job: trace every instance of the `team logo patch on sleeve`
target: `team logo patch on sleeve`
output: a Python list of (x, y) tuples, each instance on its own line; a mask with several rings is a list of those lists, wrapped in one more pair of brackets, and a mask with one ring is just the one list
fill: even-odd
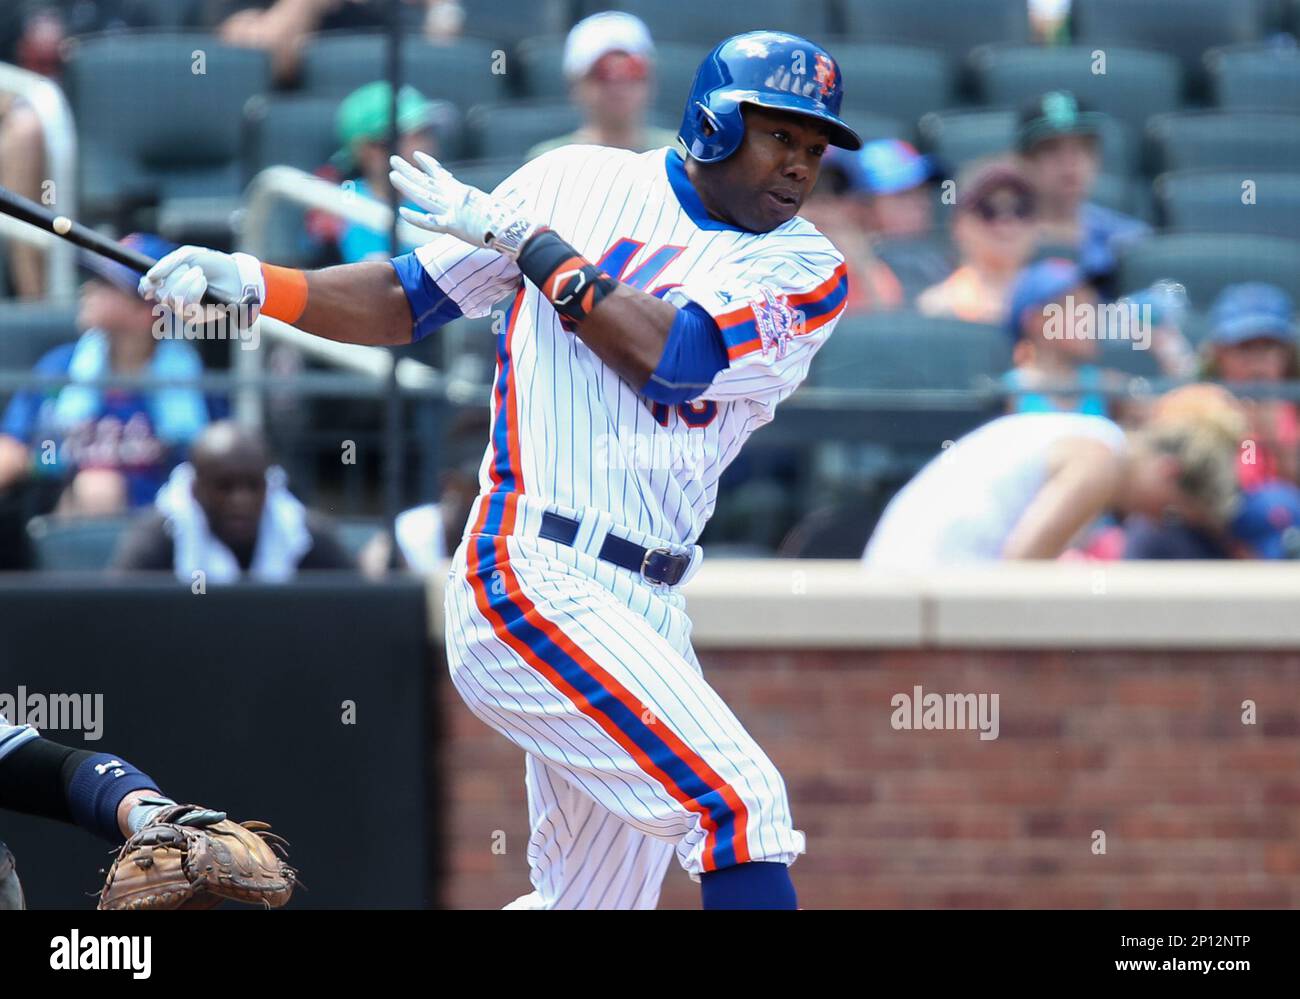
[(750, 305), (754, 315), (762, 352), (766, 357), (770, 352), (778, 361), (786, 356), (791, 339), (799, 332), (803, 314), (790, 305), (786, 296), (773, 293), (768, 287), (762, 287), (762, 298), (753, 300)]

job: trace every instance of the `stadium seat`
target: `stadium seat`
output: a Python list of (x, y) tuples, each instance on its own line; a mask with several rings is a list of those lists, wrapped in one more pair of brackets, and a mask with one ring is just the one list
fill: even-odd
[(589, 14), (614, 8), (633, 14), (645, 22), (657, 45), (661, 41), (704, 43), (706, 51), (730, 35), (763, 28), (794, 33), (813, 39), (823, 39), (831, 32), (827, 0), (804, 0), (800, 4), (787, 0), (745, 0), (741, 3), (701, 3), (697, 0), (618, 0), (612, 3), (607, 0), (583, 0), (583, 14)]
[(1156, 180), (1155, 189), (1164, 227), (1174, 231), (1197, 232), (1252, 233), (1300, 238), (1300, 173), (1255, 173), (1248, 179), (1254, 184), (1253, 203), (1243, 203), (1243, 176), (1238, 172), (1187, 171), (1162, 175)]
[(1101, 46), (1120, 46), (1166, 52), (1179, 60), (1183, 67), (1189, 94), (1200, 94), (1204, 85), (1203, 52), (1214, 46), (1258, 41), (1264, 31), (1260, 4), (1252, 0), (1074, 0), (1072, 11), (1072, 36), (1076, 44), (1090, 48)]
[(36, 568), (41, 571), (102, 571), (108, 567), (120, 539), (134, 518), (129, 517), (76, 518), (49, 516), (32, 518), (27, 529), (32, 543)]
[[(250, 99), (245, 109), (244, 157), (247, 181), (268, 166), (283, 164), (310, 172), (327, 163), (340, 146), (336, 130), (336, 119), (339, 103), (335, 98), (316, 96), (259, 96)], [(433, 128), (439, 143), (439, 158), (456, 159), (463, 156), (463, 118), (455, 106), (445, 101), (434, 101), (436, 120)]]
[(559, 100), (567, 97), (569, 88), (562, 71), (564, 38), (536, 37), (523, 40), (518, 46), (514, 57), (522, 67), (522, 96), (539, 100)]
[[(962, 166), (977, 158), (1013, 152), (1018, 124), (1018, 112), (1010, 109), (932, 111), (921, 119), (919, 129), (922, 145), (939, 160), (944, 168), (953, 173), (959, 172)], [(1107, 116), (1102, 127), (1102, 171), (1123, 175), (1131, 172), (1136, 155), (1132, 150), (1134, 143), (1121, 123)]]
[[(1001, 397), (994, 392), (994, 381), (1010, 367), (1010, 339), (1000, 328), (932, 318), (906, 311), (845, 317), (814, 358), (808, 380), (810, 389), (894, 390), (906, 397), (895, 403), (883, 397), (866, 408), (837, 409), (835, 419), (837, 438), (845, 443), (845, 458), (857, 471), (850, 477), (870, 480), (916, 469), (945, 439), (955, 439), (1001, 411)], [(913, 396), (917, 391), (962, 392), (988, 390), (987, 396), (966, 396), (928, 403)], [(785, 417), (792, 429), (805, 413), (794, 410)]]
[(1205, 54), (1205, 63), (1209, 74), (1212, 99), (1216, 106), (1226, 110), (1273, 110), (1300, 113), (1300, 48), (1262, 45), (1214, 48)]
[[(476, 104), (506, 99), (506, 73), (493, 73), (497, 45), (481, 39), (462, 38), (452, 43), (435, 45), (411, 40), (403, 46), (403, 74), (406, 80), (427, 97), (448, 100), (463, 111)], [(302, 91), (307, 94), (341, 98), (362, 85), (387, 77), (386, 39), (382, 34), (339, 32), (319, 35), (308, 43), (303, 54), (301, 73)]]
[(76, 322), (78, 308), (75, 303), (60, 305), (49, 302), (11, 301), (0, 303), (0, 369), (25, 371), (31, 368), (42, 355), (55, 346), (74, 341), (78, 334)]
[(365, 546), (379, 533), (385, 530), (384, 522), (378, 517), (342, 517), (334, 520), (333, 526), (342, 545), (349, 555), (354, 559), (358, 557)]
[(64, 80), (78, 129), (83, 205), (88, 215), (105, 212), (125, 201), (163, 201), (174, 198), (237, 198), (241, 183), (240, 152), (243, 109), (250, 96), (267, 91), (270, 84), (269, 62), (264, 52), (222, 45), (211, 36), (145, 33), (97, 35), (74, 40)]
[[(855, 502), (842, 502), (814, 509), (806, 515), (793, 527), (780, 544), (776, 555), (783, 558), (828, 559), (860, 559), (873, 529), (879, 518), (881, 504), (869, 493), (865, 493)], [(713, 557), (713, 547), (709, 548), (709, 556)]]
[(902, 119), (864, 111), (846, 109), (841, 117), (854, 129), (864, 142), (870, 142), (878, 139), (899, 138), (911, 141), (915, 139), (915, 127)]
[(948, 389), (967, 390), (979, 387), (984, 379), (999, 377), (1010, 366), (1010, 341), (1000, 328), (944, 319), (936, 319), (907, 311), (844, 317), (814, 358), (808, 382), (818, 387), (904, 389)]
[(997, 42), (1028, 44), (1031, 39), (1025, 0), (852, 0), (842, 0), (845, 38), (878, 43), (918, 45), (942, 50), (956, 63), (962, 62), (971, 48), (983, 44)]
[[(324, 165), (340, 146), (333, 125), (339, 102), (331, 98), (307, 96), (259, 96), (250, 99), (245, 109), (244, 160), (244, 179), (245, 185), (265, 168), (284, 164), (310, 173)], [(319, 251), (319, 246), (306, 230), (306, 209), (280, 199), (271, 206), (271, 213), (262, 235), (263, 243), (256, 249), (266, 258), (285, 265), (308, 266)]]
[(1300, 300), (1300, 240), (1273, 236), (1229, 234), (1177, 234), (1153, 235), (1126, 247), (1120, 252), (1118, 282), (1120, 293), (1127, 293), (1149, 287), (1158, 280), (1171, 279), (1185, 285), (1192, 306), (1199, 310), (1206, 310), (1217, 293), (1229, 284), (1251, 281), (1263, 281), (1279, 285)]
[(457, 178), (465, 183), (490, 192), (520, 167), (523, 161), (521, 157), (507, 157), (495, 159), (467, 160), (444, 164)]
[(1150, 379), (1162, 378), (1162, 372), (1154, 353), (1149, 349), (1136, 349), (1138, 345), (1134, 339), (1106, 339), (1098, 341), (1098, 352), (1095, 363), (1102, 368), (1121, 372), (1129, 376)]
[(573, 131), (583, 122), (579, 108), (567, 102), (509, 102), (500, 104), (475, 106), (466, 116), (468, 153), (473, 156), (486, 159), (522, 158), (533, 145)]
[(1147, 134), (1157, 172), (1197, 169), (1212, 170), (1291, 171), (1300, 163), (1300, 115), (1263, 112), (1214, 112), (1190, 111), (1158, 115), (1148, 123)]
[(262, 170), (272, 165), (287, 165), (310, 172), (322, 166), (340, 148), (334, 125), (339, 102), (331, 98), (314, 96), (259, 96), (250, 99), (245, 109), (244, 151), (246, 167), (246, 178), (250, 179)]
[(956, 100), (956, 82), (951, 64), (943, 54), (922, 47), (844, 43), (830, 46), (844, 73), (846, 90), (843, 111), (848, 116), (864, 111), (887, 116), (903, 122), (907, 130), (903, 135), (913, 135), (920, 118), (927, 112), (952, 106)]
[(1182, 87), (1180, 66), (1173, 56), (1130, 48), (1107, 48), (1104, 74), (1093, 72), (1093, 49), (1081, 46), (1059, 47), (990, 45), (977, 49), (971, 56), (977, 92), (988, 105), (1017, 108), (1048, 91), (1058, 89), (1069, 90), (1083, 103), (1126, 124), (1133, 135), (1139, 135), (1149, 116), (1177, 109), (1181, 104)]
[(1145, 180), (1136, 181), (1125, 175), (1103, 173), (1099, 175), (1089, 198), (1093, 202), (1122, 213), (1150, 221), (1151, 204), (1143, 197), (1147, 184)]
[(527, 38), (548, 35), (563, 36), (571, 24), (571, 4), (566, 0), (478, 0), (463, 5), (465, 12), (463, 31), (468, 35), (513, 46)]

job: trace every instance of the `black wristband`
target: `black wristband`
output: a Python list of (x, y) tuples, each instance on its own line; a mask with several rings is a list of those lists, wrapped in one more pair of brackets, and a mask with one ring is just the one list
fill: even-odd
[(600, 301), (614, 289), (616, 282), (584, 257), (552, 230), (543, 229), (529, 239), (517, 256), (517, 265), (524, 276), (534, 283), (561, 316), (574, 324), (582, 322)]

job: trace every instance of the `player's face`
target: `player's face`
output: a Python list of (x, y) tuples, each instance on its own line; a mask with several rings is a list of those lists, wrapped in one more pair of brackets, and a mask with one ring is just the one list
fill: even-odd
[(719, 163), (692, 175), (702, 199), (710, 211), (727, 221), (753, 232), (768, 232), (794, 217), (817, 182), (821, 160), (828, 146), (828, 130), (814, 119), (805, 116), (746, 105), (741, 108), (745, 123), (745, 136), (736, 153)]

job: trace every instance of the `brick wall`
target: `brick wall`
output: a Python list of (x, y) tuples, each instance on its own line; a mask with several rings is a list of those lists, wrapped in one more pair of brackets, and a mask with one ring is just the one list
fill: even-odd
[[(910, 648), (897, 650), (793, 651), (700, 650), (705, 673), (786, 775), (797, 825), (807, 833), (809, 851), (792, 870), (805, 907), (1300, 907), (1300, 651), (971, 651)], [(449, 794), (447, 906), (497, 907), (528, 890), (522, 754), (467, 712), (449, 683), (442, 684)], [(980, 741), (976, 732), (897, 732), (890, 726), (890, 697), (919, 685), (927, 692), (998, 693), (1001, 731), (996, 741)], [(665, 883), (662, 907), (698, 907), (698, 890), (675, 865)], [(1242, 725), (1242, 704), (1248, 698), (1258, 705), (1258, 725)], [(1106, 833), (1106, 855), (1092, 853), (1093, 830)]]

